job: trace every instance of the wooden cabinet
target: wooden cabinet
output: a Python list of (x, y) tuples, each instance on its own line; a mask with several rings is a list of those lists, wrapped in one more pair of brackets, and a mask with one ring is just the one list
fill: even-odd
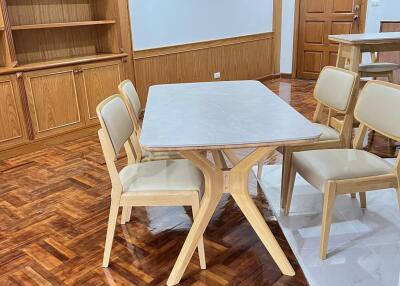
[(21, 100), (17, 84), (16, 75), (7, 75), (5, 76), (0, 76), (0, 150), (2, 150), (25, 142), (28, 140)]
[(121, 61), (112, 61), (100, 64), (92, 64), (81, 66), (81, 73), (84, 89), (84, 96), (86, 103), (88, 124), (97, 124), (98, 122), (96, 112), (96, 108), (99, 103), (106, 98), (118, 92), (118, 86), (121, 81)]
[(24, 81), (29, 104), (29, 109), (33, 127), (35, 138), (41, 138), (73, 130), (81, 127), (85, 124), (82, 115), (82, 111), (79, 102), (75, 76), (73, 67), (68, 67), (64, 68), (59, 68), (30, 72), (24, 74)]
[(35, 139), (52, 136), (82, 128), (91, 125), (97, 124), (96, 107), (102, 100), (116, 93), (118, 85), (121, 80), (121, 61), (116, 60), (69, 67), (48, 69), (24, 73), (24, 82), (29, 104), (29, 108)]

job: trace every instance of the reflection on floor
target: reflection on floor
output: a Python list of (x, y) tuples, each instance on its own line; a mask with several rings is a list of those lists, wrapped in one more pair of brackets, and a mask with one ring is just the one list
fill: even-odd
[[(41, 151), (20, 156), (0, 162), (0, 285), (164, 285), (186, 236), (191, 223), (189, 210), (181, 208), (135, 208), (132, 215), (132, 222), (123, 227), (118, 226), (109, 270), (102, 269), (101, 264), (109, 207), (110, 183), (97, 135), (49, 148)], [(250, 176), (249, 189), (270, 227), (296, 270), (296, 277), (283, 277), (280, 272), (237, 207), (229, 197), (225, 196), (219, 206), (205, 235), (206, 251), (208, 267), (207, 271), (200, 271), (196, 257), (192, 260), (181, 284), (186, 285), (285, 285), (300, 286), (308, 284), (270, 208), (263, 192), (258, 192), (255, 177)], [(316, 106), (311, 94), (315, 83), (307, 81), (272, 80), (266, 83), (269, 87), (310, 119)], [(280, 156), (276, 155), (269, 162), (279, 162)]]
[[(280, 191), (281, 165), (264, 166), (263, 177), (260, 183), (264, 193), (277, 216), (280, 225), (304, 272), (311, 286), (335, 286), (339, 285), (348, 286), (358, 285), (367, 286), (400, 286), (400, 211), (394, 189), (367, 193), (367, 209), (362, 210), (357, 199), (352, 199), (348, 196), (339, 196), (336, 200), (334, 216), (328, 247), (328, 259), (324, 261), (319, 260), (319, 245), (321, 225), (322, 193), (315, 189), (299, 176), (296, 180), (290, 215), (285, 217), (280, 210)], [(254, 172), (258, 169), (254, 167)]]
[[(101, 269), (101, 262), (109, 208), (110, 182), (96, 135), (69, 143), (47, 148), (41, 151), (0, 161), (0, 285), (164, 285), (191, 225), (189, 210), (181, 208), (135, 208), (132, 214), (132, 222), (123, 227), (118, 225), (109, 270)], [(308, 284), (270, 209), (263, 193), (257, 192), (256, 180), (251, 176), (249, 189), (270, 227), (296, 270), (296, 277), (283, 277), (248, 223), (231, 199), (225, 195), (205, 234), (205, 243), (208, 268), (205, 272), (199, 270), (196, 254), (190, 264), (181, 285), (283, 285), (301, 286)], [(280, 91), (281, 95), (309, 115), (314, 108), (311, 94), (313, 83), (302, 81), (285, 82), (281, 84), (279, 80), (268, 83), (274, 91)]]

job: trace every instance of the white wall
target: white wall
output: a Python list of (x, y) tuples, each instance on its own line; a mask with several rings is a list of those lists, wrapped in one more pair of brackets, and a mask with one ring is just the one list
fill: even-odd
[(294, 0), (282, 0), (282, 24), (281, 47), (281, 59), (280, 63), (281, 67), (281, 73), (291, 73), (292, 71), (293, 48), (294, 34), (294, 21), (295, 9)]
[(217, 39), (267, 32), (272, 32), (273, 0), (130, 0), (130, 12), (131, 16), (134, 50), (140, 50)]
[(379, 32), (380, 26), (380, 21), (387, 20), (395, 20), (400, 21), (400, 0), (369, 0), (368, 5), (367, 14), (366, 27), (366, 31), (371, 33), (375, 32)]

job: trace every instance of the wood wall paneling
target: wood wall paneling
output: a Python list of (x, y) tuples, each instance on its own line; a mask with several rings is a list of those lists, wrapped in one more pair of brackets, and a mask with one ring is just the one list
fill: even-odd
[(151, 85), (158, 84), (185, 82), (214, 81), (213, 74), (216, 72), (221, 72), (221, 80), (233, 80), (256, 79), (272, 75), (274, 72), (274, 48), (273, 33), (262, 34), (193, 44), (135, 52), (134, 57), (134, 61), (136, 85), (139, 95), (143, 104), (145, 105), (148, 89)]
[(82, 76), (84, 89), (83, 93), (86, 101), (87, 113), (87, 120), (94, 124), (98, 123), (97, 119), (96, 110), (97, 105), (103, 100), (108, 97), (118, 92), (118, 85), (121, 81), (121, 61), (114, 61), (102, 65), (96, 64), (92, 64), (83, 66), (79, 69), (83, 72), (78, 73)]
[(63, 68), (26, 73), (24, 77), (31, 116), (35, 133), (35, 138), (41, 138), (72, 130), (82, 126), (83, 122), (81, 119), (81, 111), (79, 106), (77, 90), (73, 69), (69, 67)]
[(1, 76), (0, 79), (0, 126), (0, 150), (13, 145), (27, 141), (27, 135), (19, 93), (16, 84), (16, 76)]

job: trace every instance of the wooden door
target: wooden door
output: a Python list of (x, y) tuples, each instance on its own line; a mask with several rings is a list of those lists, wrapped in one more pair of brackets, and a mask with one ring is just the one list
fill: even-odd
[(85, 106), (86, 110), (85, 112), (86, 116), (87, 124), (98, 124), (96, 108), (99, 103), (106, 98), (114, 94), (118, 93), (118, 86), (121, 81), (121, 61), (109, 61), (92, 64), (84, 65), (79, 68), (81, 80), (83, 81), (83, 97), (86, 102)]
[(297, 64), (297, 77), (307, 79), (316, 79), (324, 66), (330, 65), (335, 66), (336, 64), (338, 45), (330, 42), (328, 36), (334, 34), (340, 34), (359, 33), (363, 19), (361, 19), (362, 0), (300, 0), (300, 8)]
[(80, 104), (74, 75), (76, 72), (71, 66), (64, 68), (56, 68), (39, 71), (29, 72), (24, 74), (24, 81), (28, 98), (30, 113), (36, 138), (40, 138), (52, 136), (62, 133), (77, 129), (84, 126), (84, 120), (82, 120)]
[(15, 75), (8, 75), (6, 76), (0, 76), (0, 146), (0, 150), (2, 150), (10, 147), (14, 147), (18, 144), (23, 143), (28, 141), (28, 139), (20, 95), (18, 89), (16, 77)]

